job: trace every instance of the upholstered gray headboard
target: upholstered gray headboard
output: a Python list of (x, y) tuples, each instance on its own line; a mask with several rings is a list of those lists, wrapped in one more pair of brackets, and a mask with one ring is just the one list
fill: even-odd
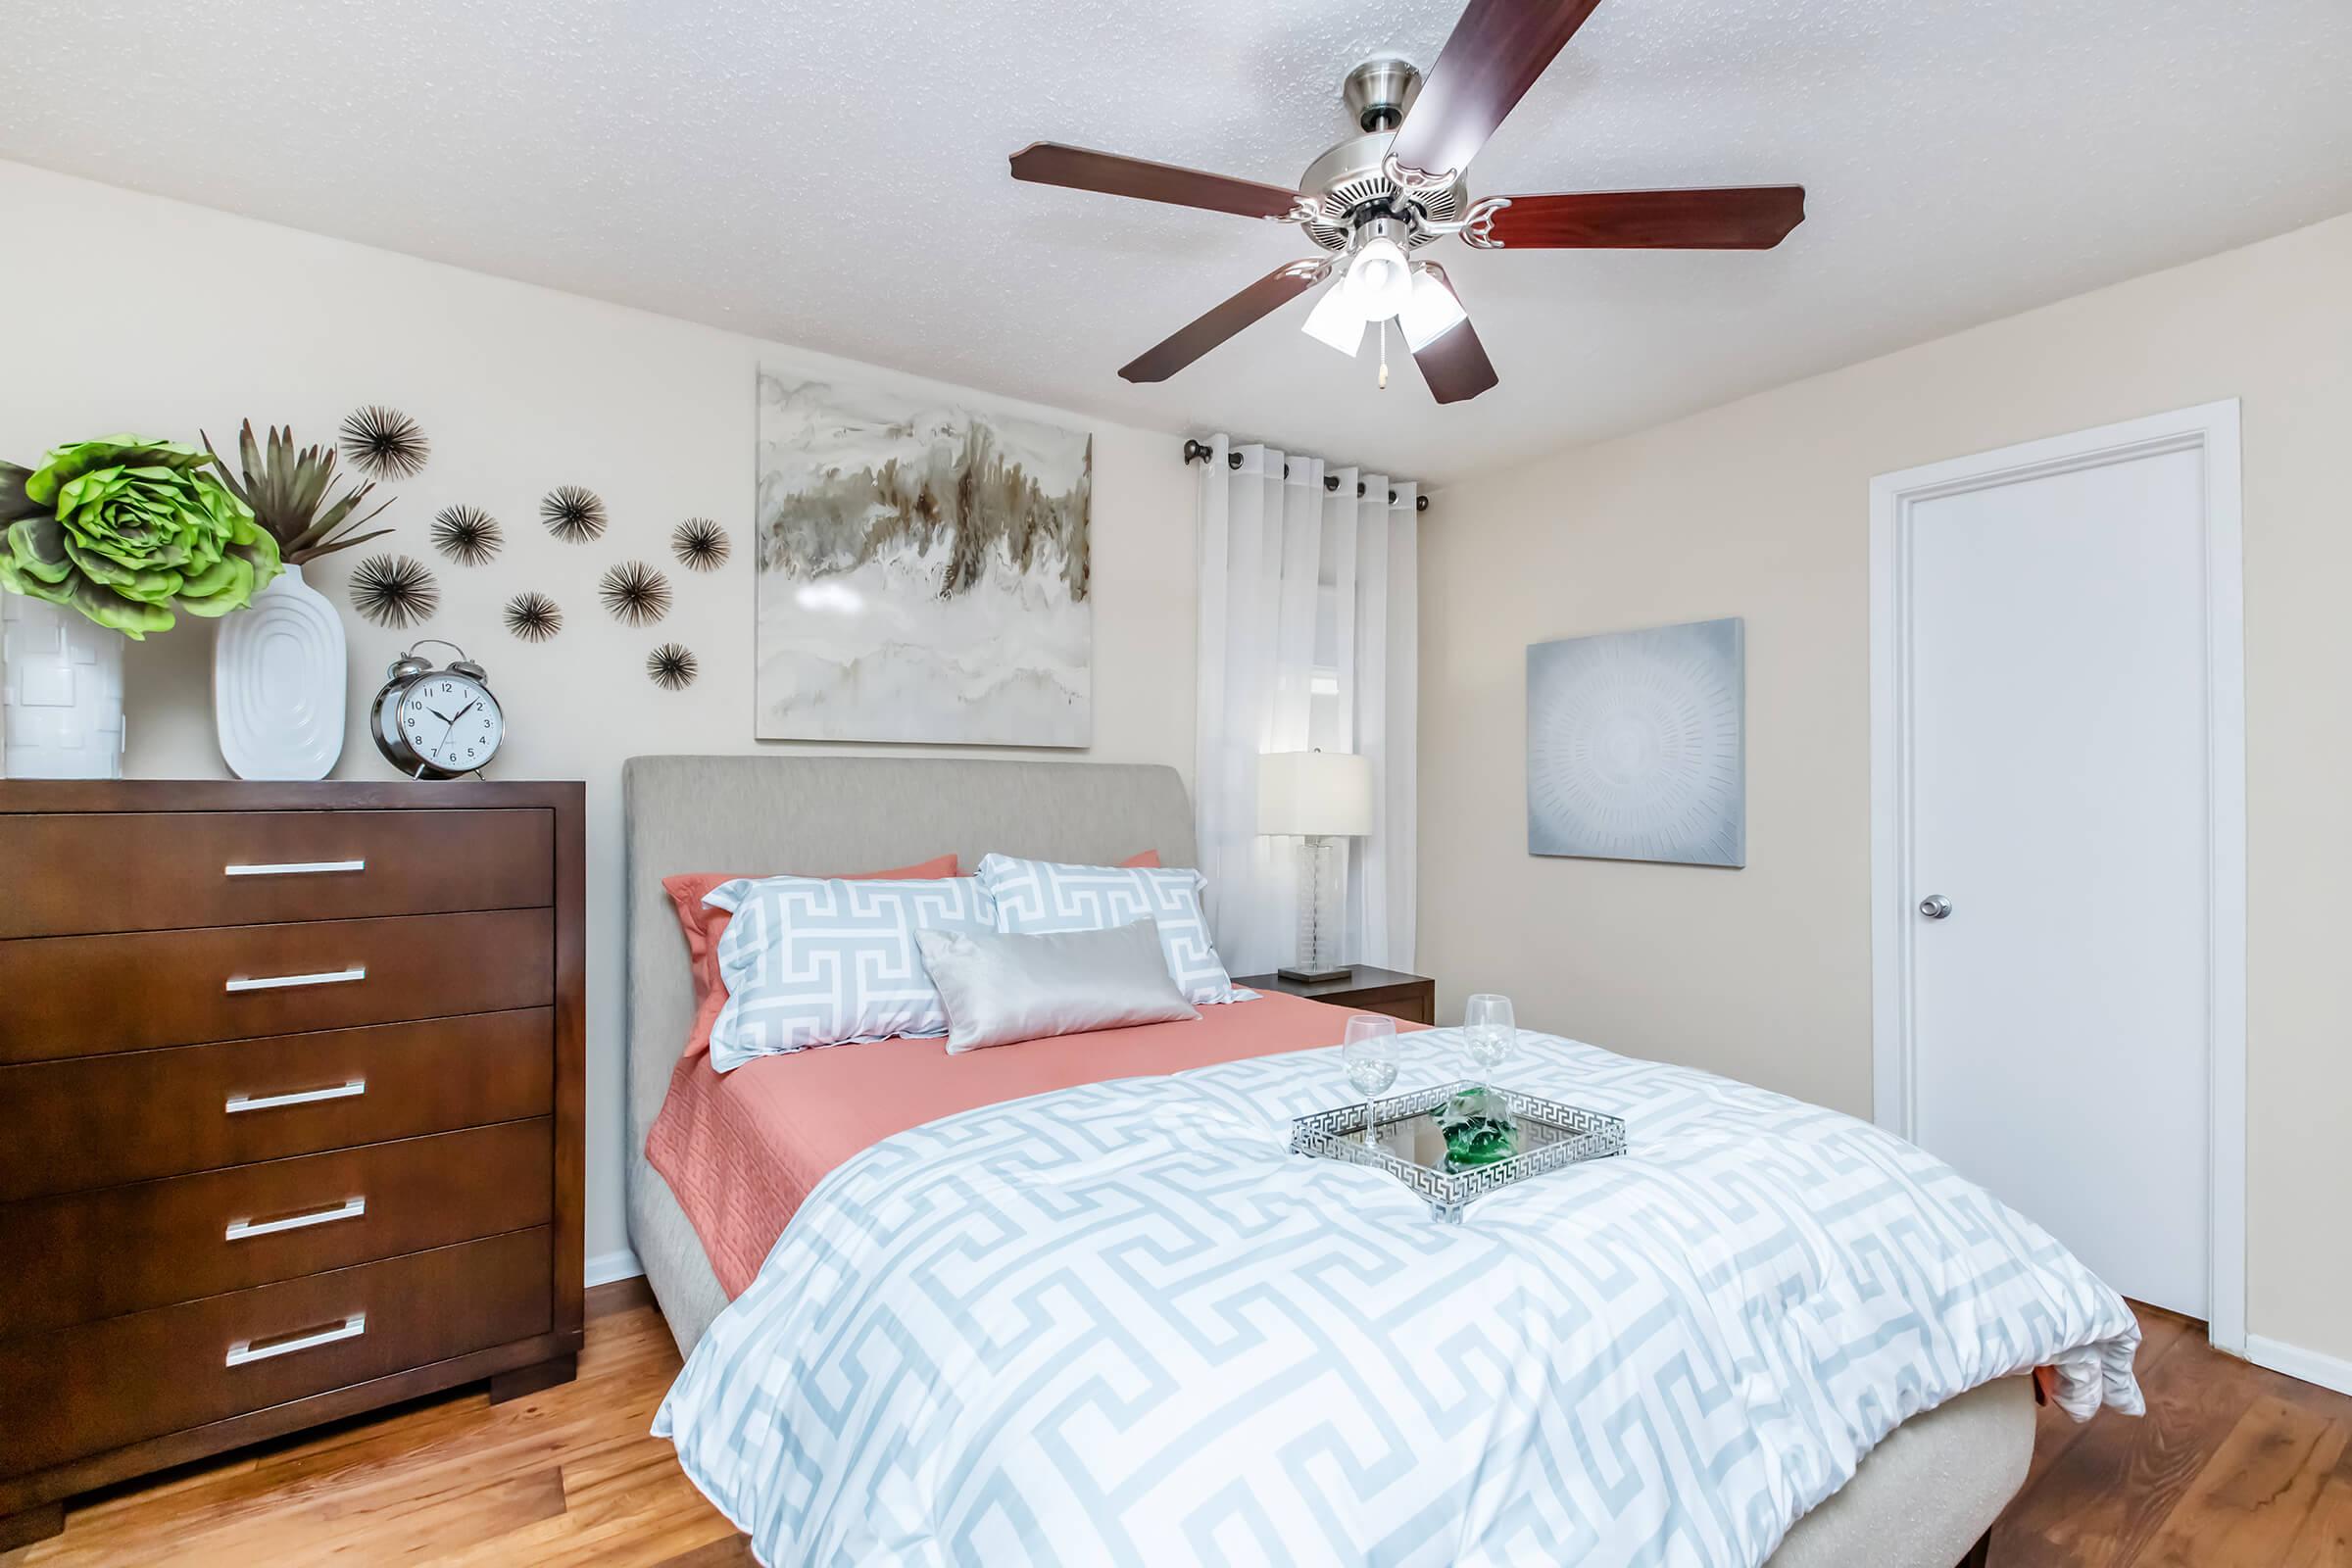
[(761, 756), (754, 757), (640, 757), (624, 764), (623, 788), (628, 972), (629, 1149), (637, 1158), (692, 1019), (692, 991), (681, 938), (661, 878), (695, 871), (847, 873), (907, 864), (956, 851), (967, 871), (989, 851), (1083, 863), (1111, 863), (1150, 848), (1171, 866), (1198, 863), (1192, 812), (1183, 782), (1165, 765), (925, 759)]

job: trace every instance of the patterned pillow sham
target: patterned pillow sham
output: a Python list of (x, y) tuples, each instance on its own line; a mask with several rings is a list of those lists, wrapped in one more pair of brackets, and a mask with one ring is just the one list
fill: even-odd
[(1107, 929), (1148, 918), (1154, 922), (1170, 976), (1189, 1003), (1204, 1004), (1255, 1000), (1256, 993), (1234, 986), (1215, 949), (1199, 899), (1203, 880), (1196, 869), (1072, 865), (990, 854), (981, 860), (975, 878), (994, 904), (997, 931), (1014, 934), (1041, 934)]
[(949, 1032), (949, 1017), (913, 939), (917, 928), (995, 931), (993, 906), (982, 882), (970, 877), (883, 881), (777, 877), (730, 881), (710, 892), (705, 902), (733, 914), (718, 944), (719, 969), (728, 996), (710, 1031), (712, 1068), (723, 1073), (758, 1055), (902, 1036), (941, 1036)]

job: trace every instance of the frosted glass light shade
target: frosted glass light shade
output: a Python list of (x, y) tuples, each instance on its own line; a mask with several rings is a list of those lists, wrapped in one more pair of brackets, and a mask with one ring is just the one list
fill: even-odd
[(1331, 836), (1365, 836), (1373, 829), (1372, 774), (1368, 760), (1357, 755), (1318, 752), (1264, 754), (1258, 760), (1258, 831), (1261, 835)]
[(1351, 357), (1358, 353), (1367, 321), (1361, 310), (1351, 297), (1344, 279), (1327, 287), (1300, 329), (1319, 341)]
[(1384, 320), (1396, 315), (1410, 297), (1413, 274), (1403, 249), (1393, 240), (1381, 236), (1365, 243), (1350, 262), (1346, 280), (1349, 294), (1366, 320)]
[(1466, 320), (1466, 313), (1452, 290), (1440, 276), (1424, 267), (1415, 269), (1409, 296), (1398, 316), (1398, 323), (1410, 349), (1416, 354)]

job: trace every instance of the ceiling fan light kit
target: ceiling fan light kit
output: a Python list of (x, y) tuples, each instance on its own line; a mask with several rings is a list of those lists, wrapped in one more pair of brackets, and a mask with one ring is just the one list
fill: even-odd
[(1324, 291), (1300, 327), (1304, 333), (1352, 358), (1360, 352), (1367, 318), (1343, 282), (1337, 282)]
[(1417, 355), (1467, 319), (1467, 314), (1442, 270), (1434, 263), (1421, 263), (1415, 270), (1409, 295), (1398, 315), (1398, 325), (1409, 347)]
[(1396, 315), (1411, 292), (1412, 272), (1403, 245), (1410, 237), (1410, 223), (1403, 218), (1382, 217), (1368, 220), (1359, 230), (1346, 275), (1346, 286), (1366, 319), (1386, 319)]
[(1033, 143), (1009, 159), (1014, 178), (1293, 223), (1328, 258), (1294, 262), (1264, 276), (1120, 368), (1130, 382), (1162, 381), (1343, 269), (1302, 324), (1305, 333), (1351, 357), (1359, 353), (1366, 324), (1395, 319), (1437, 402), (1468, 401), (1499, 379), (1445, 270), (1412, 253), (1446, 236), (1478, 249), (1773, 249), (1804, 219), (1803, 187), (1780, 186), (1470, 198), (1463, 178), (1471, 160), (1596, 7), (1600, 0), (1471, 0), (1427, 76), (1402, 58), (1382, 57), (1358, 65), (1344, 80), (1341, 99), (1356, 131), (1310, 163), (1297, 190), (1055, 143)]

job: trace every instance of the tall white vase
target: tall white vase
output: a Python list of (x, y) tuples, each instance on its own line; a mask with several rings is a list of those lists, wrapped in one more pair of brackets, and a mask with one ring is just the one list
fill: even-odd
[(229, 768), (244, 779), (312, 780), (326, 778), (338, 760), (344, 739), (347, 686), (347, 645), (343, 625), (332, 604), (305, 582), (300, 565), (290, 564), (244, 608), (220, 619), (215, 647), (214, 694), (219, 744)]
[(122, 634), (93, 623), (76, 611), (27, 596), (0, 591), (0, 734), (6, 749), (0, 760), (0, 774), (16, 778), (112, 779), (121, 777), (124, 730)]

